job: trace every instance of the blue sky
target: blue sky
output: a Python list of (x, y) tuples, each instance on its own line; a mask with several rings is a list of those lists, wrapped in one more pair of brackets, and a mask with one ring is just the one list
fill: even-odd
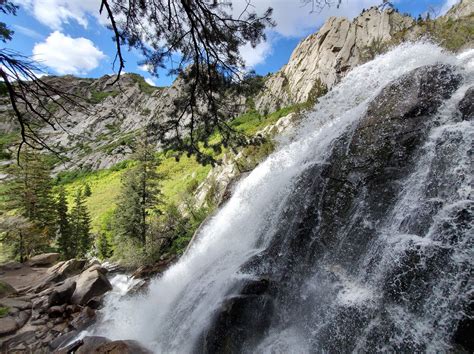
[[(47, 73), (56, 75), (71, 74), (84, 77), (97, 77), (113, 73), (112, 64), (115, 52), (112, 34), (105, 26), (107, 19), (98, 15), (99, 0), (13, 0), (21, 7), (16, 16), (0, 16), (0, 21), (6, 22), (15, 32), (13, 40), (4, 46), (40, 60)], [(339, 9), (334, 6), (317, 13), (310, 13), (310, 8), (301, 6), (301, 0), (252, 0), (257, 12), (262, 11), (269, 6), (274, 7), (274, 16), (277, 26), (268, 33), (268, 41), (259, 45), (255, 50), (249, 47), (241, 49), (248, 66), (263, 75), (276, 71), (287, 62), (293, 50), (300, 40), (320, 27), (328, 16), (345, 16), (351, 18), (357, 15), (364, 8), (379, 4), (382, 0), (343, 0)], [(432, 8), (439, 13), (446, 11), (457, 0), (395, 0), (394, 3), (401, 12), (409, 13), (415, 17), (428, 11)], [(163, 71), (158, 78), (153, 78), (145, 71), (139, 68), (140, 56), (138, 52), (125, 49), (124, 54), (126, 65), (125, 71), (139, 73), (159, 87), (168, 85), (174, 80)], [(234, 0), (234, 12), (238, 12), (244, 0)]]

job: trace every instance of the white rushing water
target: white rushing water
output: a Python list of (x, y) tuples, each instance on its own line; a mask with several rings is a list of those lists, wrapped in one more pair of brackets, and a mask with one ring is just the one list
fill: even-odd
[[(474, 63), (474, 50), (457, 57), (428, 42), (402, 45), (370, 62), (355, 69), (338, 85), (322, 99), (312, 112), (308, 114), (292, 141), (279, 148), (239, 183), (232, 197), (203, 229), (188, 253), (160, 277), (151, 282), (148, 293), (144, 295), (107, 301), (102, 320), (95, 329), (95, 333), (114, 339), (134, 339), (158, 353), (170, 352), (183, 353), (191, 352), (195, 339), (207, 325), (213, 312), (217, 308), (237, 278), (245, 276), (238, 272), (242, 264), (265, 247), (274, 233), (280, 213), (292, 191), (295, 180), (308, 166), (326, 158), (332, 142), (358, 120), (365, 113), (368, 103), (389, 83), (417, 67), (439, 63), (455, 65), (463, 73), (466, 83), (441, 109), (449, 110), (462, 96), (468, 85), (473, 83)], [(297, 331), (288, 328), (283, 330), (271, 332), (261, 346), (262, 350), (305, 352), (309, 350)], [(377, 295), (370, 286), (365, 286), (362, 281), (341, 275), (342, 290), (338, 293), (337, 301), (343, 304), (370, 303)], [(421, 170), (410, 185), (413, 190), (407, 190), (392, 218), (402, 220), (414, 203), (410, 201), (417, 195), (429, 172)], [(433, 240), (420, 239), (412, 235), (403, 235), (392, 229), (396, 223), (384, 226), (387, 234), (398, 234), (398, 239), (380, 240), (379, 249), (406, 242), (425, 243)], [(447, 128), (442, 131), (434, 129), (427, 147), (435, 146), (436, 134), (443, 134)], [(450, 128), (467, 132), (468, 122), (464, 122)], [(383, 252), (387, 259), (380, 264), (393, 262), (393, 252)], [(422, 334), (426, 319), (422, 318), (419, 322), (422, 328), (412, 328)], [(459, 186), (461, 194), (469, 193), (464, 184)], [(427, 154), (426, 159), (433, 158), (433, 154)], [(393, 313), (401, 310), (393, 307)], [(428, 164), (428, 160), (419, 164)]]

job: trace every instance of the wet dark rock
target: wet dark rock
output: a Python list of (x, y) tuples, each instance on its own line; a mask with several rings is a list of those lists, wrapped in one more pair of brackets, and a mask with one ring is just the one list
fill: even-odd
[(474, 352), (474, 335), (473, 337), (474, 329), (474, 299), (472, 299), (466, 310), (463, 317), (459, 322), (453, 336), (453, 340), (455, 344), (459, 345), (465, 350), (470, 353)]
[(92, 309), (88, 307), (85, 307), (80, 313), (76, 314), (74, 314), (74, 319), (70, 322), (70, 326), (76, 330), (81, 330), (91, 325), (95, 322), (97, 318), (95, 310)]
[(48, 315), (50, 318), (54, 318), (63, 317), (65, 311), (66, 305), (62, 304), (64, 305), (58, 306), (54, 306), (50, 307), (47, 311)]
[(206, 353), (214, 353), (218, 352), (233, 353), (245, 351), (245, 347), (255, 345), (262, 338), (273, 314), (273, 301), (269, 296), (251, 295), (243, 295), (227, 299), (221, 306), (217, 312), (210, 328), (203, 334), (202, 338), (198, 344), (197, 351), (202, 351)]
[(241, 291), (242, 296), (243, 295), (261, 295), (265, 293), (266, 293), (269, 288), (270, 284), (269, 280), (264, 278), (264, 279), (255, 280), (249, 281), (246, 283)]
[(470, 87), (467, 91), (464, 97), (460, 102), (458, 108), (462, 115), (463, 120), (473, 120), (474, 118), (474, 87)]
[(59, 336), (53, 340), (49, 343), (49, 349), (54, 350), (58, 348), (60, 348), (64, 346), (68, 343), (75, 337), (79, 334), (79, 332), (74, 330), (63, 335)]
[(53, 291), (49, 294), (48, 301), (48, 306), (54, 306), (61, 305), (65, 304), (69, 302), (76, 288), (76, 281), (66, 281), (62, 284), (54, 287)]
[(71, 304), (66, 306), (65, 311), (66, 315), (69, 316), (74, 313), (76, 313), (82, 310), (82, 307), (78, 305), (75, 304)]
[(92, 298), (87, 302), (86, 306), (91, 308), (95, 310), (96, 310), (102, 307), (103, 305), (103, 297), (98, 296)]
[[(436, 113), (442, 104), (459, 86), (462, 78), (448, 65), (435, 65), (416, 69), (386, 86), (369, 105), (366, 114), (336, 140), (326, 161), (313, 164), (299, 177), (282, 213), (271, 242), (267, 249), (247, 262), (241, 270), (272, 281), (268, 284), (265, 280), (247, 283), (225, 302), (217, 312), (211, 324), (197, 344), (197, 351), (212, 352), (242, 352), (258, 343), (272, 321), (312, 323), (328, 316), (327, 297), (338, 294), (338, 284), (355, 273), (370, 248), (380, 235), (379, 227), (393, 209), (401, 190), (402, 183), (413, 171), (423, 145), (431, 129), (436, 126)], [(423, 308), (423, 295), (430, 285), (429, 276), (445, 271), (440, 267), (450, 256), (443, 246), (426, 253), (415, 248), (407, 252), (398, 266), (393, 266), (393, 273), (384, 275), (386, 300), (396, 306), (402, 304), (417, 313)], [(341, 306), (332, 310), (331, 317), (326, 319), (326, 328), (320, 328), (311, 340), (318, 350), (339, 351), (353, 351), (362, 333), (362, 329), (377, 315), (374, 309)], [(420, 234), (427, 232), (433, 217), (442, 206), (436, 201), (426, 206), (419, 220), (404, 220), (404, 227)], [(323, 274), (313, 283), (325, 289), (320, 295), (317, 289), (312, 290), (313, 303), (303, 297), (309, 270)], [(292, 311), (286, 311), (283, 320), (276, 314), (272, 317), (274, 304), (284, 305), (292, 302)], [(379, 323), (381, 333), (390, 330), (391, 322)], [(405, 350), (410, 347), (399, 346)]]

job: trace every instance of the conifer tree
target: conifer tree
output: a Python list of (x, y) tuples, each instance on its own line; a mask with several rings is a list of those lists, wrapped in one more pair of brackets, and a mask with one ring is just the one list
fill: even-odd
[(74, 205), (71, 211), (70, 221), (71, 227), (71, 243), (74, 247), (76, 251), (75, 255), (79, 257), (84, 257), (87, 253), (91, 246), (92, 238), (90, 232), (90, 218), (89, 213), (86, 206), (82, 189), (79, 189), (76, 194), (74, 200)]
[(84, 196), (86, 197), (90, 197), (92, 194), (92, 192), (89, 184), (87, 182), (84, 187)]
[(104, 232), (100, 232), (98, 236), (97, 241), (97, 249), (98, 255), (100, 259), (105, 259), (110, 257), (112, 253), (111, 247), (107, 238), (106, 234)]
[(135, 166), (125, 174), (122, 180), (122, 187), (118, 205), (115, 214), (115, 219), (116, 231), (118, 242), (125, 240), (132, 240), (137, 241), (146, 253), (146, 246), (150, 214), (154, 212), (159, 212), (157, 206), (162, 203), (162, 197), (159, 185), (160, 179), (163, 177), (156, 171), (159, 164), (153, 150), (149, 145), (146, 138), (142, 138), (137, 144), (133, 157), (136, 162)]
[(57, 241), (59, 249), (66, 259), (74, 258), (75, 249), (75, 245), (71, 236), (71, 229), (69, 220), (66, 191), (65, 191), (64, 187), (60, 186), (56, 205), (57, 219), (58, 217), (57, 226)]
[[(42, 155), (30, 149), (24, 149), (20, 156), (20, 165), (14, 165), (10, 167), (8, 171), (12, 178), (3, 194), (2, 213), (4, 219), (13, 217), (17, 219), (21, 218), (28, 221), (28, 227), (22, 227), (21, 232), (10, 232), (6, 242), (14, 244), (14, 253), (18, 255), (23, 259), (33, 254), (44, 251), (49, 247), (55, 236), (56, 230), (55, 203), (52, 193), (52, 183), (50, 175), (51, 170), (50, 166)], [(21, 238), (21, 242), (17, 242), (16, 238)], [(5, 225), (12, 224), (6, 221)], [(17, 235), (17, 237), (12, 238), (12, 235)]]

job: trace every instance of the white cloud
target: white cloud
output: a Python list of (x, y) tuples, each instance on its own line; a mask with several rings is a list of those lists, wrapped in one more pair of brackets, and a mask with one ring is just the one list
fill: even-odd
[(152, 86), (155, 86), (156, 88), (157, 85), (153, 79), (151, 78), (145, 78), (145, 82)]
[[(317, 30), (329, 16), (344, 16), (350, 18), (357, 16), (363, 8), (381, 4), (381, 0), (343, 0), (339, 8), (335, 5), (336, 1), (330, 6), (326, 6), (321, 12), (316, 11), (311, 14), (311, 4), (304, 6), (302, 0), (252, 0), (252, 9), (261, 15), (268, 7), (273, 7), (273, 19), (277, 23), (276, 27), (267, 31), (270, 37), (278, 36), (283, 37), (301, 38)], [(87, 28), (89, 16), (96, 17), (102, 25), (108, 22), (105, 15), (99, 16), (100, 1), (94, 0), (15, 0), (18, 4), (22, 5), (28, 10), (41, 22), (49, 27), (57, 30), (61, 29), (63, 24), (74, 21)], [(272, 40), (268, 42), (261, 44), (254, 49), (249, 46), (242, 47), (241, 52), (249, 68), (265, 61), (266, 57), (272, 52)], [(238, 16), (246, 5), (247, 0), (233, 0), (233, 16)], [(145, 66), (141, 66), (139, 70), (148, 71)], [(456, 0), (446, 0), (451, 3)]]
[(13, 27), (15, 31), (23, 34), (31, 38), (36, 39), (40, 39), (44, 37), (39, 33), (31, 29), (30, 28), (15, 24)]
[[(287, 0), (255, 0), (251, 2), (254, 8), (250, 8), (258, 13), (256, 14), (261, 14), (269, 7), (273, 7), (273, 13), (272, 17), (277, 25), (271, 30), (285, 37), (301, 37), (314, 32), (320, 27), (329, 16), (344, 16), (350, 18), (357, 16), (364, 8), (368, 8), (375, 5), (378, 5), (383, 1), (379, 0), (343, 0), (339, 8), (335, 6), (336, 0), (333, 5), (327, 6), (321, 11), (316, 11), (311, 14), (311, 3), (305, 6), (301, 1), (295, 0), (291, 1)], [(233, 12), (235, 17), (239, 15), (246, 4), (246, 0), (234, 0)]]
[(94, 0), (14, 0), (14, 2), (27, 9), (39, 21), (45, 25), (53, 29), (60, 30), (64, 23), (68, 23), (72, 20), (75, 21), (85, 28), (88, 26), (88, 15), (91, 15), (95, 17), (102, 23), (108, 23), (105, 14), (99, 16), (100, 1)]
[(33, 51), (34, 58), (41, 63), (53, 69), (59, 74), (85, 74), (99, 66), (100, 61), (106, 57), (102, 51), (95, 47), (93, 42), (85, 38), (73, 38), (58, 31), (54, 31), (44, 42), (35, 44)]
[(138, 69), (145, 72), (150, 72), (152, 70), (152, 66), (148, 64), (144, 64), (140, 66), (139, 65)]
[(254, 48), (249, 44), (246, 45), (240, 48), (240, 53), (246, 64), (247, 68), (252, 68), (259, 64), (263, 63), (265, 61), (266, 57), (270, 55), (272, 51), (271, 41), (267, 41), (259, 44)]

